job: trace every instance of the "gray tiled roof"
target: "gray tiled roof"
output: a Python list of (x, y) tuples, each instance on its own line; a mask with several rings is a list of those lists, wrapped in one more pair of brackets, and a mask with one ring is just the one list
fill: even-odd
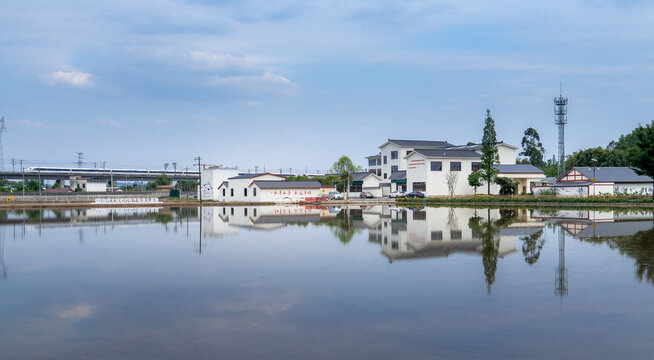
[(365, 158), (370, 159), (381, 159), (381, 154), (378, 154), (374, 155), (368, 156)]
[(470, 150), (457, 150), (435, 149), (415, 149), (414, 151), (423, 155), (427, 157), (432, 157), (455, 158), (480, 158), (481, 156), (480, 154), (474, 151)]
[(438, 141), (416, 140), (408, 140), (392, 139), (388, 139), (388, 143), (389, 142), (402, 146), (413, 147), (449, 147), (455, 145), (445, 142), (447, 141)]
[(406, 171), (396, 171), (391, 173), (390, 180), (401, 180), (406, 178)]
[(351, 181), (362, 181), (369, 176), (373, 175), (376, 175), (371, 172), (354, 172), (350, 174), (351, 178)]
[[(636, 174), (635, 171), (627, 167), (596, 167), (595, 176), (598, 182), (652, 182), (652, 178)], [(589, 179), (593, 178), (593, 167), (575, 167), (575, 169), (581, 173)]]
[(542, 170), (530, 164), (499, 164), (494, 167), (499, 170), (500, 173), (530, 173), (545, 174)]
[[(229, 178), (230, 179), (238, 179), (253, 178), (259, 176), (269, 174), (267, 173), (247, 173), (243, 174), (240, 174), (236, 176)], [(273, 175), (278, 175), (276, 174), (270, 174)]]
[(319, 189), (322, 185), (317, 181), (298, 181), (276, 180), (256, 180), (252, 183), (255, 184), (262, 189), (303, 189), (312, 188)]

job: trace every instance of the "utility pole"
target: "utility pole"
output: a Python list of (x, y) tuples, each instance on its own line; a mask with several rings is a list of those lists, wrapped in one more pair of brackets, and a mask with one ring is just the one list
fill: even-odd
[(23, 165), (23, 160), (20, 160), (20, 164), (22, 175), (22, 194), (24, 197), (25, 193), (25, 177)]
[(106, 169), (106, 161), (103, 161), (102, 164), (102, 168), (105, 169)]
[(15, 169), (16, 159), (12, 158), (11, 160), (12, 164), (12, 172), (15, 172)]
[(76, 163), (79, 169), (80, 168), (81, 168), (84, 163), (83, 159), (84, 153), (82, 152), (77, 152), (78, 158), (77, 162)]
[[(197, 165), (198, 167), (199, 183), (198, 189), (200, 206), (202, 205), (202, 186), (201, 167), (201, 158), (202, 157), (198, 156), (193, 160), (197, 160), (198, 164)], [(202, 216), (202, 214), (199, 215)]]
[(42, 189), (41, 182), (41, 171), (39, 168), (38, 172), (39, 184), (39, 196), (43, 195), (41, 193)]
[(97, 168), (97, 162), (93, 162), (94, 166), (94, 168)]
[(166, 172), (169, 165), (169, 163), (164, 163), (164, 169)]
[(253, 172), (258, 173), (258, 167), (256, 164), (254, 167), (255, 171)]

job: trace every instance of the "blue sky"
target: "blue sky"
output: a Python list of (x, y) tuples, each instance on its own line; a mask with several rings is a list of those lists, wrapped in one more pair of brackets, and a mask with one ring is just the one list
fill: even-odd
[(566, 145), (568, 153), (580, 148), (606, 145), (609, 141), (654, 118), (654, 4), (646, 1), (385, 1), (185, 1), (179, 0), (101, 1), (0, 1), (0, 115), (5, 116), (8, 130), (3, 136), (5, 168), (11, 168), (10, 158), (25, 159), (25, 165), (72, 166), (78, 152), (84, 152), (89, 165), (106, 161), (107, 166), (161, 168), (164, 162), (177, 162), (179, 167), (193, 166), (193, 157), (199, 155), (209, 163), (249, 168), (326, 170), (343, 153), (361, 164), (388, 138), (429, 139), (461, 143), (480, 140), (486, 107), (493, 111), (499, 139), (518, 146), (525, 128), (537, 128), (550, 157), (556, 150), (556, 130), (551, 103), (562, 81), (564, 94), (570, 98)]

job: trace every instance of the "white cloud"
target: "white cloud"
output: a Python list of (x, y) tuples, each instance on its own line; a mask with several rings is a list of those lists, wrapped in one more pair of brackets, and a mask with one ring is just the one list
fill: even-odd
[(27, 119), (22, 119), (17, 121), (17, 124), (40, 128), (41, 127), (45, 127), (45, 124), (41, 122)]
[(288, 95), (294, 95), (298, 86), (285, 77), (270, 71), (267, 71), (262, 74), (250, 75), (218, 76), (209, 76), (208, 83), (215, 86), (237, 88), (240, 90), (255, 93), (280, 93)]
[(263, 103), (259, 101), (252, 100), (248, 100), (246, 101), (242, 101), (236, 102), (240, 105), (250, 107), (259, 107), (263, 105)]
[(53, 72), (45, 76), (45, 80), (52, 85), (62, 84), (67, 85), (78, 87), (88, 87), (93, 85), (92, 75), (88, 73), (79, 72), (75, 71), (56, 71), (58, 72)]
[(165, 119), (159, 119), (154, 121), (155, 124), (166, 124), (171, 123), (171, 120)]
[(123, 125), (123, 124), (114, 120), (106, 119), (101, 119), (97, 121), (97, 123), (106, 125), (114, 127), (122, 127)]

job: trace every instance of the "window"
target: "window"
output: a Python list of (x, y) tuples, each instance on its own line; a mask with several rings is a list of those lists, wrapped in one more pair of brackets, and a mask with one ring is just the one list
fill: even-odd
[(257, 210), (255, 207), (253, 210), (253, 216), (256, 217), (257, 215)]
[(223, 210), (223, 215), (227, 214), (226, 213), (226, 208), (221, 209)]
[(387, 173), (384, 173), (383, 176), (384, 179), (387, 179)]
[(247, 188), (242, 189), (245, 190), (243, 192), (245, 197), (247, 197)]
[(472, 230), (472, 239), (479, 239), (480, 237), (480, 233), (474, 230)]
[(362, 190), (362, 185), (360, 184), (354, 184), (350, 186), (350, 192), (361, 192)]
[(381, 159), (377, 159), (377, 165), (381, 165)]
[(398, 151), (391, 151), (391, 159), (398, 159)]
[(471, 169), (473, 172), (479, 170), (480, 168), (480, 163), (478, 162), (472, 162)]
[(426, 220), (426, 212), (424, 211), (413, 211), (413, 220)]
[(431, 234), (431, 241), (439, 241), (443, 239), (443, 235), (442, 231), (432, 231)]
[(377, 160), (375, 159), (369, 159), (369, 166), (375, 166), (377, 162)]
[(248, 214), (248, 209), (246, 208), (244, 208), (244, 216), (247, 216)]
[(440, 161), (432, 161), (431, 164), (431, 171), (442, 171), (442, 162)]
[(257, 189), (255, 188), (253, 188), (253, 194), (251, 195), (256, 196), (257, 196)]
[(230, 189), (230, 196), (232, 196), (233, 198), (234, 194), (234, 189)]
[(450, 161), (450, 171), (461, 171), (461, 162), (456, 162), (452, 161), (451, 163)]
[(369, 172), (373, 174), (376, 174), (377, 170), (373, 169), (370, 169)]
[(396, 164), (395, 166), (391, 166), (391, 173), (396, 172), (398, 171), (398, 167)]
[(375, 175), (380, 176), (381, 176), (381, 169), (377, 169), (377, 174)]
[(387, 164), (387, 156), (383, 156), (383, 163), (386, 164)]
[(222, 191), (222, 196), (225, 197), (226, 195), (226, 190), (224, 187)]
[(234, 215), (234, 209), (233, 206), (230, 210), (231, 215)]
[(391, 248), (394, 249), (399, 249), (399, 243), (396, 241), (392, 241), (391, 244)]
[(383, 241), (384, 244), (386, 245), (388, 243), (388, 239), (387, 236), (384, 236)]
[(450, 236), (451, 240), (461, 240), (462, 238), (462, 231), (460, 230), (451, 230), (451, 232)]
[(413, 185), (413, 191), (419, 191), (423, 192), (426, 191), (426, 183), (424, 182), (414, 182)]

